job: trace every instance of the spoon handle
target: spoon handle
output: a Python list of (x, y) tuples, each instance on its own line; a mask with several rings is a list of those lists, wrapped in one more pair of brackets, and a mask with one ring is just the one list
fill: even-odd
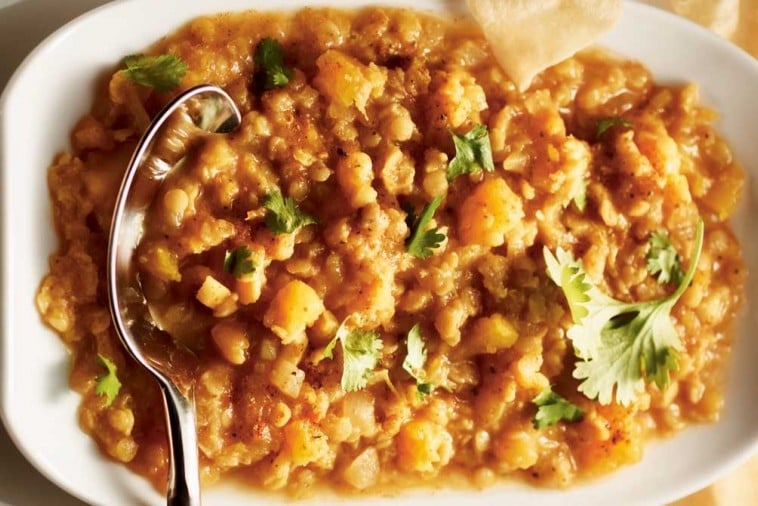
[(199, 470), (196, 423), (194, 413), (194, 396), (191, 391), (185, 398), (172, 383), (160, 381), (166, 415), (169, 446), (171, 456), (167, 488), (167, 506), (200, 506), (201, 502), (200, 495)]

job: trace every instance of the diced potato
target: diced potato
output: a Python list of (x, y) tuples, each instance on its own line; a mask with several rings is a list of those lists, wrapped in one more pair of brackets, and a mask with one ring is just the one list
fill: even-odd
[(380, 464), (377, 451), (374, 447), (369, 447), (362, 452), (347, 466), (343, 472), (343, 479), (349, 484), (357, 489), (362, 490), (372, 486), (377, 483), (378, 474), (380, 470)]
[(337, 50), (328, 50), (320, 56), (316, 61), (318, 72), (314, 82), (315, 87), (333, 102), (343, 107), (355, 106), (361, 113), (365, 114), (365, 109), (369, 98), (380, 96), (387, 78), (386, 73), (372, 63), (367, 66), (355, 59)]
[(479, 184), (461, 206), (458, 229), (461, 241), (465, 244), (478, 244), (484, 246), (495, 247), (504, 244), (508, 233), (514, 231), (524, 217), (524, 213), (521, 200), (510, 188), (504, 180), (492, 178)]
[(285, 447), (292, 460), (293, 465), (298, 466), (303, 466), (312, 463), (324, 467), (329, 464), (333, 457), (333, 453), (329, 446), (327, 437), (319, 428), (307, 420), (299, 419), (288, 424), (284, 429)]
[(205, 279), (196, 295), (197, 300), (210, 309), (215, 309), (225, 302), (228, 298), (232, 296), (232, 292), (224, 285), (211, 276), (209, 274)]
[(234, 313), (238, 309), (237, 302), (237, 295), (232, 293), (227, 287), (208, 274), (196, 295), (196, 299), (208, 308), (212, 309), (215, 317), (220, 318), (226, 317)]
[(322, 300), (310, 286), (300, 280), (292, 280), (279, 290), (270, 304), (264, 316), (263, 323), (286, 344), (305, 340), (305, 329), (313, 324), (325, 309)]
[(236, 365), (243, 364), (246, 360), (246, 353), (250, 345), (245, 328), (241, 323), (233, 321), (222, 321), (214, 326), (211, 330), (211, 335), (222, 356), (230, 363)]
[(474, 324), (465, 347), (466, 352), (471, 355), (484, 354), (490, 354), (512, 347), (518, 338), (518, 333), (515, 327), (502, 314), (495, 313), (490, 316), (479, 318)]
[(408, 423), (401, 428), (397, 438), (397, 464), (407, 471), (412, 471), (424, 473), (432, 472), (437, 468), (447, 464), (452, 456), (453, 450), (453, 442), (452, 437), (445, 428), (438, 424), (424, 419), (417, 419)]
[(270, 375), (270, 382), (284, 394), (292, 398), (298, 398), (304, 381), (305, 375), (304, 371), (297, 367), (297, 363), (280, 356), (274, 363)]
[(237, 298), (237, 294), (232, 294), (223, 301), (223, 302), (216, 307), (213, 312), (214, 317), (219, 318), (225, 318), (235, 313), (238, 309)]

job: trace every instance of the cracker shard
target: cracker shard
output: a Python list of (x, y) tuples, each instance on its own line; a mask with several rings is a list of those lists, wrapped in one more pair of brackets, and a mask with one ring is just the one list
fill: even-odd
[(471, 15), (481, 27), (498, 62), (521, 91), (527, 89), (536, 75), (547, 68), (566, 59), (592, 43), (603, 33), (613, 28), (621, 15), (621, 0), (467, 0)]

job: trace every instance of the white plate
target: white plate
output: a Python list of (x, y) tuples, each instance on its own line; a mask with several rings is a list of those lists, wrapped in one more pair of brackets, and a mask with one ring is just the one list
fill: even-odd
[[(272, 5), (282, 9), (317, 3), (303, 0), (256, 1), (252, 0), (185, 0), (180, 3), (130, 0), (106, 5), (71, 22), (42, 43), (18, 69), (0, 101), (0, 141), (2, 244), (2, 288), (0, 295), (2, 330), (0, 345), (0, 405), (3, 421), (20, 450), (41, 472), (64, 489), (90, 503), (114, 505), (161, 504), (162, 498), (142, 479), (105, 460), (78, 427), (76, 419), (78, 396), (67, 389), (68, 356), (59, 338), (42, 325), (33, 303), (37, 286), (47, 270), (47, 257), (57, 243), (51, 227), (45, 171), (55, 154), (66, 147), (71, 126), (90, 106), (95, 78), (125, 55), (136, 52), (191, 18), (210, 11), (235, 10)], [(758, 446), (758, 406), (755, 401), (758, 382), (758, 341), (746, 329), (758, 327), (758, 313), (746, 312), (729, 371), (726, 406), (720, 423), (690, 428), (673, 439), (647, 445), (643, 461), (604, 479), (564, 491), (540, 490), (512, 484), (475, 493), (462, 491), (420, 492), (391, 500), (393, 504), (438, 505), (459, 504), (474, 494), (481, 504), (598, 504), (611, 500), (617, 504), (662, 504), (703, 487), (751, 455)], [(621, 23), (600, 42), (622, 55), (643, 61), (661, 82), (694, 81), (700, 83), (705, 101), (723, 114), (719, 127), (750, 174), (742, 214), (736, 221), (751, 271), (758, 270), (758, 236), (748, 231), (746, 216), (756, 211), (754, 180), (758, 166), (758, 144), (755, 137), (755, 120), (758, 116), (758, 65), (752, 58), (697, 26), (644, 5), (627, 2)], [(230, 505), (272, 502), (227, 484), (204, 491), (205, 504)], [(449, 0), (415, 0), (415, 8), (439, 11), (460, 10), (464, 2)], [(405, 0), (321, 0), (319, 5), (352, 6), (366, 4), (407, 5)], [(748, 284), (748, 302), (754, 309), (758, 296), (758, 284)], [(374, 499), (363, 504), (377, 504), (389, 501)]]

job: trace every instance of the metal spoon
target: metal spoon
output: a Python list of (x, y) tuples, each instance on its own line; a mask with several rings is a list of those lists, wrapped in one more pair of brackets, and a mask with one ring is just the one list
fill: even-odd
[(229, 132), (237, 128), (241, 121), (241, 115), (232, 99), (220, 88), (209, 85), (202, 85), (190, 89), (179, 95), (158, 114), (142, 137), (125, 173), (117, 199), (109, 237), (107, 264), (107, 279), (110, 311), (118, 336), (131, 356), (157, 379), (163, 395), (171, 459), (167, 487), (167, 504), (173, 506), (200, 506), (199, 470), (193, 389), (191, 384), (177, 374), (177, 363), (192, 360), (192, 353), (181, 348), (153, 320), (139, 279), (134, 256), (142, 235), (146, 214), (163, 181), (173, 168), (181, 164), (186, 146), (181, 135), (161, 145), (154, 143), (164, 125), (175, 114), (186, 114), (192, 119), (196, 127), (207, 132)]

